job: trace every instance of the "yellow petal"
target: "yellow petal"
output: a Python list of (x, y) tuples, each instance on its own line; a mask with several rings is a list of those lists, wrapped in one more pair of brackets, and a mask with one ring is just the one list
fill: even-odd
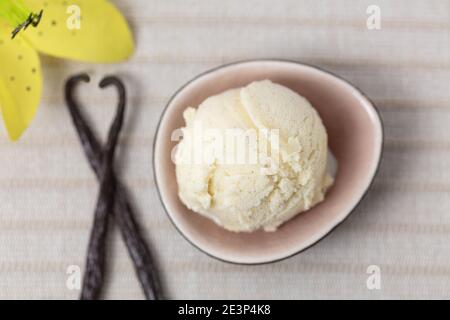
[(133, 53), (134, 45), (131, 32), (125, 19), (114, 5), (104, 0), (73, 0), (69, 1), (57, 0), (24, 0), (25, 4), (35, 11), (44, 10), (43, 16), (37, 28), (30, 27), (22, 33), (32, 44), (36, 48), (43, 53), (59, 57), (83, 61), (105, 63), (117, 62), (125, 60)]
[(4, 24), (0, 24), (0, 107), (5, 125), (11, 139), (16, 141), (28, 126), (34, 117), (41, 98), (42, 84), (42, 79), (41, 68), (38, 53), (25, 41), (19, 37), (11, 41), (9, 30)]

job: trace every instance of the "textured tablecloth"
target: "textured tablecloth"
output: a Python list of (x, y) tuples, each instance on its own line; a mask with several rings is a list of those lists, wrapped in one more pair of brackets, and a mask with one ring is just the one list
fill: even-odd
[[(117, 0), (117, 4), (130, 22), (135, 33), (137, 50), (133, 58), (125, 64), (105, 66), (70, 62), (44, 57), (45, 93), (36, 119), (19, 143), (11, 143), (2, 128), (0, 137), (0, 298), (77, 298), (79, 292), (66, 287), (68, 265), (84, 266), (85, 253), (98, 187), (80, 147), (62, 97), (63, 81), (74, 72), (89, 71), (96, 83), (104, 74), (115, 73), (125, 78), (130, 94), (128, 116), (118, 163), (121, 176), (131, 190), (140, 220), (160, 266), (163, 281), (168, 297), (186, 299), (301, 298), (450, 298), (450, 0), (363, 1), (337, 0), (316, 1), (296, 0), (275, 1), (237, 0), (179, 0), (175, 1)], [(152, 146), (158, 119), (170, 95), (184, 83), (199, 73), (224, 63), (250, 58), (286, 58), (317, 65), (334, 72), (351, 81), (369, 95), (380, 109), (385, 126), (386, 139), (384, 156), (378, 176), (369, 194), (351, 216), (327, 238), (305, 252), (282, 262), (261, 266), (236, 266), (217, 261), (196, 250), (178, 234), (164, 213), (155, 189), (151, 164)], [(108, 279), (106, 298), (143, 298), (120, 236), (116, 229), (110, 241), (110, 262), (113, 272)], [(104, 136), (114, 113), (115, 97), (112, 91), (102, 92), (93, 85), (79, 92), (98, 131)], [(381, 30), (367, 30), (367, 7), (372, 3), (381, 7)], [(368, 290), (366, 285), (368, 265), (378, 265), (381, 270), (381, 290)]]

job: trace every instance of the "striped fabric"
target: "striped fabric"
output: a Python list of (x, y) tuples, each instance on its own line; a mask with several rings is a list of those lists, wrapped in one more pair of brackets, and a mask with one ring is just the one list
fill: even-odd
[[(140, 219), (159, 262), (164, 284), (169, 297), (186, 299), (301, 298), (450, 298), (450, 2), (445, 0), (379, 0), (375, 1), (331, 0), (318, 1), (296, 0), (271, 1), (267, 0), (171, 0), (115, 0), (135, 30), (137, 52), (130, 62), (118, 65), (91, 65), (44, 58), (45, 92), (36, 121), (18, 143), (9, 142), (2, 127), (0, 135), (0, 298), (76, 298), (80, 292), (67, 288), (67, 268), (71, 265), (83, 266), (86, 246), (96, 198), (97, 184), (85, 160), (63, 101), (62, 84), (69, 75), (82, 71), (90, 71), (95, 83), (103, 76), (112, 73), (120, 75), (128, 85), (130, 106), (119, 159), (119, 171), (132, 192)], [(253, 267), (231, 265), (216, 261), (197, 251), (176, 232), (167, 218), (156, 194), (151, 166), (152, 144), (158, 119), (170, 95), (182, 84), (202, 71), (235, 60), (270, 57), (291, 59), (318, 65), (348, 79), (369, 95), (380, 109), (385, 124), (386, 138), (384, 158), (373, 188), (352, 216), (328, 237), (310, 250), (280, 263)], [(110, 241), (110, 265), (112, 270), (106, 290), (106, 298), (141, 299), (142, 295), (123, 244), (116, 230)], [(101, 91), (94, 84), (84, 86), (80, 96), (99, 133), (104, 135), (114, 114), (115, 95), (111, 90)], [(381, 8), (381, 30), (367, 30), (367, 6), (375, 4)], [(366, 270), (372, 264), (381, 268), (381, 290), (368, 290)]]

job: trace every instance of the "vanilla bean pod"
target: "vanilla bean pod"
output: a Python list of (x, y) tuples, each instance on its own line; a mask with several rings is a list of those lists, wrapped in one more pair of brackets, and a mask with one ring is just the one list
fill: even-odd
[(110, 129), (106, 146), (103, 155), (101, 163), (100, 188), (89, 245), (82, 292), (81, 299), (86, 299), (90, 300), (99, 298), (104, 276), (105, 262), (106, 240), (108, 221), (108, 215), (112, 210), (115, 186), (113, 167), (114, 154), (123, 122), (125, 106), (125, 93), (122, 85), (117, 84), (114, 78), (105, 78), (100, 84), (101, 89), (112, 84), (118, 86), (120, 99), (116, 116)]
[[(149, 250), (135, 220), (131, 206), (128, 200), (125, 188), (115, 176), (113, 168), (111, 166), (111, 185), (115, 186), (113, 209), (114, 219), (118, 225), (123, 239), (127, 247), (129, 254), (133, 261), (135, 271), (139, 279), (146, 298), (149, 299), (163, 299), (162, 292), (156, 270), (156, 266), (152, 258)], [(81, 81), (88, 82), (90, 78), (84, 74), (70, 78), (66, 83), (65, 92), (66, 101), (75, 126), (85, 153), (94, 172), (100, 181), (102, 177), (102, 169), (103, 159), (105, 155), (100, 144), (87, 124), (79, 110), (76, 102), (73, 96), (73, 91), (76, 84)], [(115, 78), (115, 83), (119, 90), (119, 94), (125, 95), (125, 91), (123, 86), (119, 80)]]

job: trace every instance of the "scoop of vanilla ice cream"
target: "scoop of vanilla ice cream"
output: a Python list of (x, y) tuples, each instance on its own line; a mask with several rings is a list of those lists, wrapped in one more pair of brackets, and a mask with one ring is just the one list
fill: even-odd
[(327, 172), (327, 134), (319, 115), (307, 100), (292, 90), (267, 80), (252, 83), (245, 87), (230, 90), (208, 98), (196, 109), (190, 107), (184, 111), (186, 126), (183, 130), (183, 138), (178, 145), (175, 155), (176, 171), (180, 199), (189, 209), (212, 219), (227, 230), (239, 232), (248, 232), (257, 230), (274, 231), (279, 226), (299, 213), (309, 209), (323, 200), (327, 188), (331, 185), (333, 180)]

